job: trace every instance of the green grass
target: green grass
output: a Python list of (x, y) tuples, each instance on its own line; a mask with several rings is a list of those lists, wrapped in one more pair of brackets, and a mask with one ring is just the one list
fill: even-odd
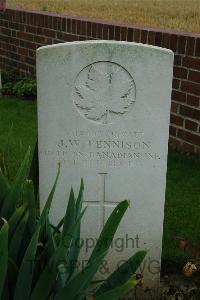
[(167, 186), (166, 191), (165, 220), (164, 225), (163, 248), (163, 263), (166, 270), (170, 270), (176, 268), (186, 257), (182, 252), (177, 249), (174, 237), (176, 236), (180, 236), (193, 242), (199, 244), (200, 226), (200, 158), (188, 157), (170, 150), (168, 158)]
[(36, 101), (29, 101), (21, 100), (6, 98), (0, 98), (0, 146), (6, 140), (8, 133), (13, 123), (10, 147), (10, 157), (11, 161), (10, 168), (11, 175), (14, 175), (19, 165), (19, 163), (22, 159), (29, 144), (33, 150), (37, 136), (37, 128), (36, 105)]
[[(168, 159), (167, 187), (166, 192), (166, 201), (164, 226), (163, 249), (163, 268), (165, 271), (176, 270), (185, 258), (184, 254), (177, 249), (174, 237), (178, 235), (193, 241), (198, 241), (200, 233), (200, 161), (198, 158), (190, 157), (177, 153), (170, 149)], [(6, 99), (0, 99), (0, 146), (5, 140), (12, 122), (13, 124), (13, 130), (11, 142), (11, 166), (13, 175), (29, 144), (33, 147), (37, 134), (36, 102), (4, 98)]]

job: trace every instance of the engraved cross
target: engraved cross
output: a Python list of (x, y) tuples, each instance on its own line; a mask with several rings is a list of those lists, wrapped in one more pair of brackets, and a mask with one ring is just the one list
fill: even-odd
[(114, 201), (109, 201), (107, 198), (107, 177), (108, 173), (105, 173), (101, 172), (103, 173), (98, 173), (99, 177), (99, 182), (100, 180), (99, 187), (99, 191), (98, 196), (97, 194), (98, 200), (96, 201), (85, 201), (83, 202), (89, 206), (96, 205), (100, 206), (99, 207), (99, 212), (100, 226), (100, 230), (102, 229), (105, 223), (105, 209), (110, 205), (116, 205), (120, 202)]

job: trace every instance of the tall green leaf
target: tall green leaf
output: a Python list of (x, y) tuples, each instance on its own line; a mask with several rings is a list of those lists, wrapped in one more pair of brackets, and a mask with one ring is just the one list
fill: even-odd
[(103, 258), (105, 255), (105, 253), (100, 253), (102, 254), (98, 256), (91, 262), (81, 271), (70, 280), (60, 292), (59, 291), (55, 297), (55, 300), (64, 300), (62, 299), (72, 300), (77, 299), (75, 300), (84, 299), (84, 296), (86, 296), (87, 291), (91, 283), (92, 279), (98, 270)]
[(96, 300), (116, 300), (123, 296), (123, 295), (136, 285), (136, 281), (132, 280), (129, 280), (129, 281), (124, 284), (123, 284), (119, 286), (114, 289), (104, 293), (94, 298)]
[(60, 164), (58, 164), (58, 170), (54, 184), (52, 190), (51, 190), (44, 207), (39, 220), (39, 223), (41, 227), (41, 231), (42, 231), (45, 224), (46, 218), (46, 217), (49, 213), (49, 212), (53, 198), (57, 184), (60, 173)]
[(28, 299), (30, 298), (32, 281), (34, 268), (34, 263), (38, 242), (39, 234), (40, 230), (40, 226), (38, 226), (34, 234), (26, 251), (19, 270), (18, 275), (15, 291), (14, 300)]
[(69, 199), (69, 201), (67, 207), (66, 213), (65, 215), (63, 229), (62, 234), (63, 238), (69, 230), (71, 226), (75, 223), (76, 219), (76, 205), (74, 193), (73, 189), (71, 188)]
[(10, 242), (14, 234), (18, 227), (18, 225), (21, 221), (27, 211), (27, 207), (28, 207), (27, 203), (22, 204), (18, 209), (17, 207), (15, 211), (12, 215), (8, 221), (9, 227), (9, 240)]
[(3, 173), (1, 169), (0, 170), (0, 212), (4, 202), (4, 200), (8, 194), (10, 190), (10, 184), (8, 180)]
[(15, 209), (18, 203), (20, 195), (23, 189), (24, 185), (24, 181), (27, 175), (28, 171), (30, 155), (30, 147), (29, 147), (22, 163), (19, 169), (13, 184), (12, 185), (12, 186), (9, 193), (5, 199), (2, 209), (2, 213), (1, 211), (2, 216), (8, 219), (11, 215)]
[(127, 282), (131, 277), (137, 270), (141, 264), (146, 255), (147, 251), (139, 251), (130, 258), (125, 262), (115, 271), (108, 277), (95, 293), (95, 296), (98, 296)]
[(9, 248), (9, 256), (15, 261), (17, 260), (21, 245), (24, 238), (24, 235), (26, 228), (29, 214), (27, 210), (26, 213), (24, 215), (16, 228), (15, 232), (10, 241)]
[(7, 222), (4, 220), (3, 219), (4, 223), (0, 231), (0, 299), (1, 299), (3, 291), (4, 285), (6, 278), (8, 263), (8, 231), (9, 227)]
[(39, 169), (38, 152), (38, 141), (37, 139), (35, 146), (31, 163), (30, 170), (28, 178), (31, 180), (32, 180), (34, 188), (34, 192), (36, 196), (36, 200), (38, 198), (39, 184)]
[(129, 205), (128, 201), (124, 200), (118, 204), (108, 219), (102, 231), (94, 249), (89, 260), (89, 262), (92, 260), (102, 252), (106, 252), (109, 248), (120, 223)]
[(6, 177), (9, 177), (8, 163), (9, 151), (10, 139), (13, 127), (13, 124), (12, 124), (9, 131), (7, 138), (3, 146), (2, 161), (2, 169), (5, 176), (6, 174)]
[(37, 216), (35, 199), (33, 183), (31, 180), (27, 180), (25, 184), (24, 192), (23, 197), (24, 195), (24, 200), (27, 202), (29, 210), (29, 213), (28, 226), (31, 237), (33, 235), (36, 227), (36, 214)]
[(65, 236), (61, 238), (59, 246), (47, 263), (46, 266), (38, 279), (38, 280), (32, 292), (31, 296), (31, 300), (43, 300), (47, 298), (51, 292), (53, 287), (56, 285), (56, 279), (58, 279), (59, 271), (59, 266), (64, 263), (64, 264), (68, 265), (67, 258), (68, 252), (70, 248), (74, 234), (75, 231), (85, 211), (85, 209), (81, 214), (79, 218), (76, 222), (69, 230), (65, 235)]

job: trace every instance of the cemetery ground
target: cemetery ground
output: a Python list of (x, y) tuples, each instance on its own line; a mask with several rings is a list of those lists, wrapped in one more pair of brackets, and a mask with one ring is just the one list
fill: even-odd
[(70, 0), (66, 1), (60, 0), (34, 0), (30, 1), (24, 0), (8, 0), (8, 7), (21, 8), (61, 13), (68, 15), (84, 17), (117, 21), (124, 23), (135, 24), (141, 24), (146, 26), (175, 29), (190, 32), (200, 32), (200, 26), (199, 20), (200, 16), (200, 0), (151, 0), (126, 0), (122, 1), (118, 0), (110, 0), (112, 1), (100, 0), (96, 1), (90, 0), (82, 1), (84, 0)]
[[(166, 199), (165, 211), (164, 234), (163, 238), (162, 271), (164, 274), (173, 272), (180, 273), (182, 267), (189, 257), (178, 249), (174, 237), (180, 236), (199, 245), (200, 217), (199, 219), (200, 201), (200, 188), (199, 184), (200, 180), (200, 160), (196, 157), (188, 156), (179, 153), (169, 148), (167, 180)], [(29, 145), (33, 148), (37, 135), (36, 101), (28, 101), (5, 97), (0, 99), (0, 145), (4, 142), (10, 127), (13, 123), (10, 154), (11, 154), (11, 160), (10, 169), (13, 175), (15, 174), (20, 162), (22, 159), (26, 150)]]

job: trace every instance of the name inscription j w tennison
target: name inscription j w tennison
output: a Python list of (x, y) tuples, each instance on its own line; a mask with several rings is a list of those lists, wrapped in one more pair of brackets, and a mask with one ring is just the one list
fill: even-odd
[(138, 133), (120, 136), (119, 134), (117, 139), (115, 135), (110, 138), (106, 135), (104, 139), (98, 139), (98, 137), (94, 135), (79, 135), (75, 136), (70, 134), (66, 138), (62, 138), (58, 139), (55, 145), (54, 149), (47, 149), (43, 151), (43, 155), (48, 156), (54, 155), (57, 159), (66, 164), (69, 165), (83, 164), (85, 167), (100, 166), (114, 166), (112, 167), (125, 166), (130, 167), (136, 163), (139, 164), (145, 161), (157, 161), (161, 158), (160, 154), (155, 151), (151, 141), (145, 139), (142, 132), (136, 132)]

